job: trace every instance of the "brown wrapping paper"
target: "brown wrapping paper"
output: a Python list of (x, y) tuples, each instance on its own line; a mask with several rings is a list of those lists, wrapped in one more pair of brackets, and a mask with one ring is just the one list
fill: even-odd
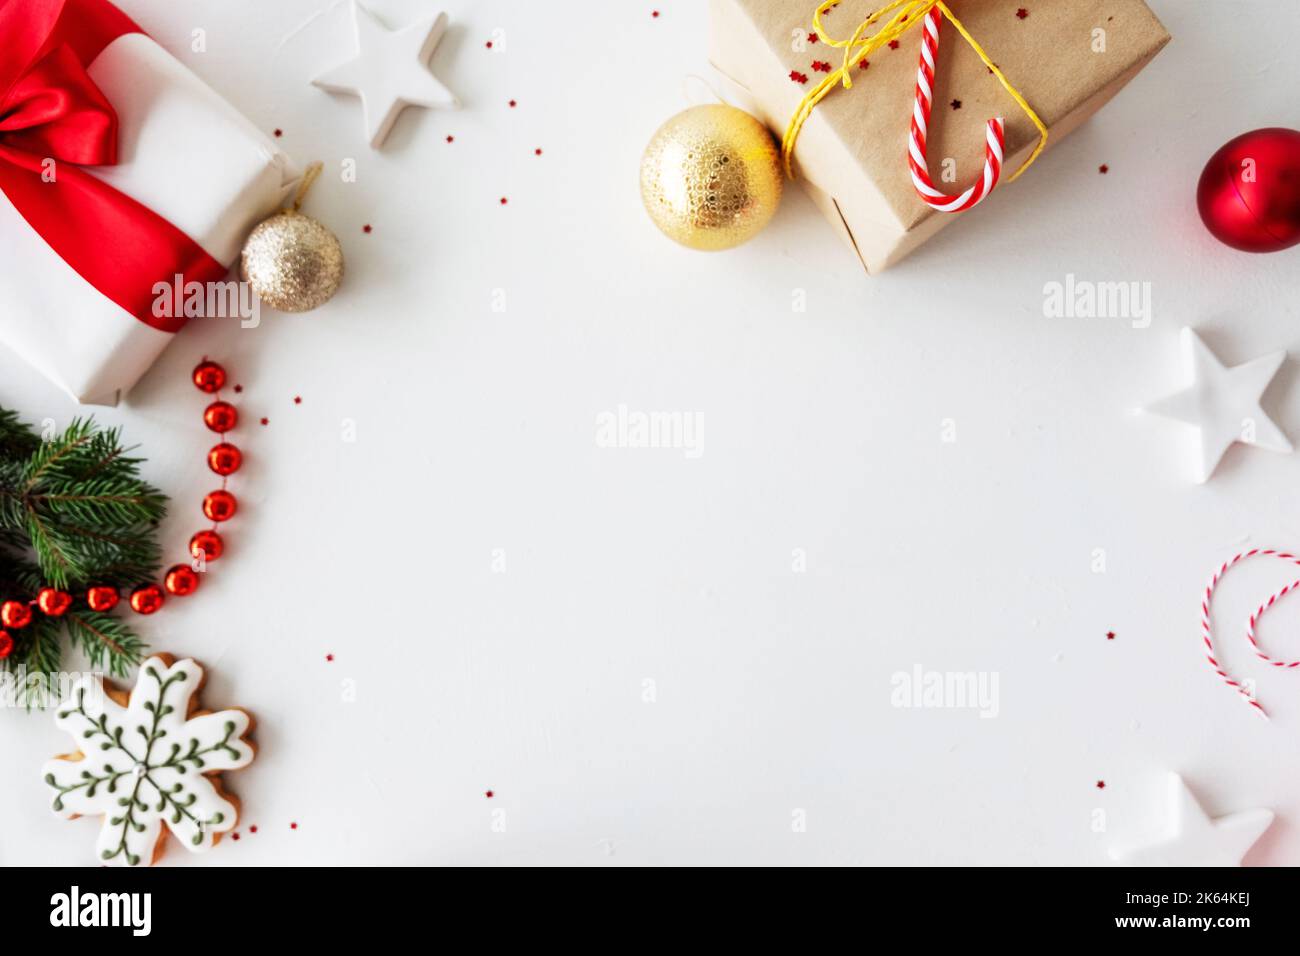
[[(872, 274), (890, 267), (955, 219), (980, 215), (981, 206), (960, 214), (937, 213), (917, 198), (906, 161), (921, 36), (920, 26), (907, 31), (896, 50), (882, 49), (871, 55), (867, 69), (855, 68), (852, 89), (836, 88), (822, 100), (803, 127), (794, 155), (796, 176)], [(1015, 0), (948, 0), (949, 6), (1049, 128), (1050, 149), (1121, 90), (1169, 41), (1169, 33), (1141, 0)], [(745, 91), (758, 116), (780, 137), (802, 99), (822, 75), (810, 67), (815, 59), (839, 68), (844, 50), (799, 40), (811, 32), (816, 0), (711, 0), (711, 60), (716, 68)], [(1016, 185), (1006, 183), (1039, 142), (1035, 126), (946, 19), (941, 28), (928, 153), (932, 179), (943, 191), (958, 194), (982, 175), (986, 122), (996, 115), (1006, 119), (1005, 162), (997, 193), (1013, 193)], [(879, 1), (846, 0), (823, 16), (823, 26), (832, 37), (847, 38)], [(944, 159), (955, 160), (956, 182), (942, 181)], [(793, 69), (810, 77), (803, 86), (789, 79)]]

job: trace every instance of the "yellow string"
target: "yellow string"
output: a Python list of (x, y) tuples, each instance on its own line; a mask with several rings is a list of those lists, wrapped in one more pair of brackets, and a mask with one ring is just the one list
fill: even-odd
[(323, 162), (315, 161), (308, 166), (303, 175), (291, 206), (293, 211), (299, 211), (304, 201), (307, 192), (323, 170)]
[[(830, 47), (844, 50), (843, 60), (839, 69), (826, 75), (803, 99), (789, 123), (782, 141), (782, 157), (787, 176), (793, 178), (792, 157), (797, 140), (805, 122), (819, 102), (839, 83), (846, 89), (853, 87), (851, 73), (853, 66), (925, 19), (926, 15), (935, 7), (948, 19), (1033, 123), (1039, 133), (1039, 142), (1029, 157), (1007, 181), (1014, 181), (1033, 164), (1045, 148), (1048, 140), (1048, 129), (1020, 92), (1016, 89), (942, 0), (894, 0), (869, 15), (847, 40), (838, 40), (830, 36), (822, 26), (821, 17), (839, 0), (823, 0), (813, 14), (813, 24), (818, 38)], [(867, 30), (889, 13), (894, 14), (876, 33), (864, 38)]]

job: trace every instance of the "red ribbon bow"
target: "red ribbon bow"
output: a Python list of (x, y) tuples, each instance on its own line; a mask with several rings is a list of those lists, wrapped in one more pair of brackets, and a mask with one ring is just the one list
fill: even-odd
[(119, 35), (143, 32), (107, 0), (0, 0), (0, 190), (48, 245), (99, 292), (153, 328), (174, 333), (185, 318), (154, 316), (155, 284), (164, 281), (170, 287), (178, 273), (186, 281), (217, 281), (228, 271), (182, 231), (139, 202), (103, 182), (81, 167), (117, 163), (118, 117), (112, 105), (89, 76), (85, 68)]

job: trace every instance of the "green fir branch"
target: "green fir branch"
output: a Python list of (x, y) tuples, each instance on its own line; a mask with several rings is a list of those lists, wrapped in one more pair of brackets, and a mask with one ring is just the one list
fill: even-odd
[(56, 587), (74, 594), (74, 606), (61, 618), (47, 618), (37, 612), (30, 626), (10, 632), (16, 645), (0, 669), (52, 674), (60, 669), (60, 636), (84, 653), (92, 666), (123, 676), (144, 657), (145, 645), (126, 623), (113, 615), (90, 610), (84, 603), (85, 590), (94, 585), (109, 585), (125, 591), (155, 578), (162, 560), (156, 529), (166, 512), (167, 497), (140, 477), (141, 460), (122, 444), (119, 428), (100, 428), (91, 418), (73, 420), (61, 433), (45, 441), (11, 411), (0, 408), (0, 600), (32, 601), (40, 587)]
[(100, 668), (106, 663), (110, 672), (116, 676), (126, 676), (129, 668), (142, 660), (146, 647), (143, 642), (121, 619), (104, 612), (98, 612), (87, 609), (71, 609), (61, 618), (73, 643), (81, 649), (93, 667)]

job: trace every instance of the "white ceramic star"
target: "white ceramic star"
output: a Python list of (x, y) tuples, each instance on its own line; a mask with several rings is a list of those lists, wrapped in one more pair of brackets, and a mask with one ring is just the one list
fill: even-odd
[(1184, 328), (1181, 334), (1186, 357), (1192, 376), (1192, 383), (1184, 390), (1145, 407), (1145, 412), (1178, 420), (1197, 427), (1199, 431), (1199, 460), (1197, 482), (1207, 481), (1230, 445), (1239, 442), (1286, 453), (1293, 451), (1292, 444), (1281, 430), (1260, 408), (1260, 398), (1286, 357), (1285, 351), (1276, 352), (1232, 368), (1225, 367), (1191, 328)]
[(315, 77), (311, 83), (325, 90), (361, 97), (365, 124), (371, 147), (379, 149), (401, 111), (408, 105), (436, 108), (459, 108), (459, 103), (453, 94), (428, 71), (427, 62), (446, 29), (447, 15), (441, 12), (417, 21), (397, 31), (388, 31), (377, 19), (353, 0), (352, 7), (357, 36), (358, 52), (355, 57)]
[(1213, 819), (1208, 817), (1178, 773), (1170, 773), (1168, 781), (1169, 818), (1165, 835), (1148, 843), (1129, 848), (1110, 848), (1110, 855), (1113, 860), (1131, 866), (1239, 866), (1243, 857), (1275, 819), (1273, 811), (1266, 809), (1252, 809)]

